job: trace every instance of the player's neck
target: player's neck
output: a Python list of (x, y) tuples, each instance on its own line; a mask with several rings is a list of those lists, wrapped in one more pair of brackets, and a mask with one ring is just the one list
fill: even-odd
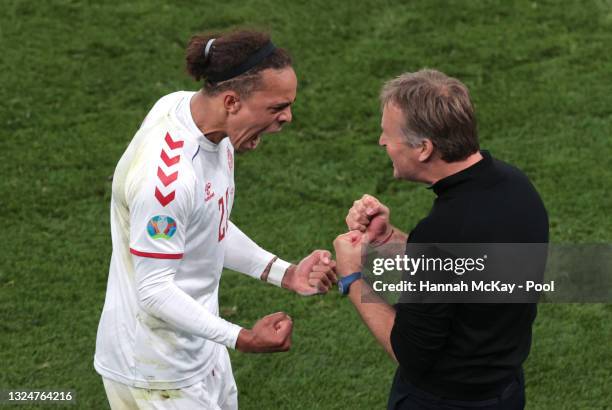
[(228, 135), (225, 130), (225, 112), (221, 113), (218, 110), (217, 105), (203, 95), (201, 91), (197, 91), (191, 99), (190, 104), (190, 109), (194, 122), (207, 139), (216, 144)]

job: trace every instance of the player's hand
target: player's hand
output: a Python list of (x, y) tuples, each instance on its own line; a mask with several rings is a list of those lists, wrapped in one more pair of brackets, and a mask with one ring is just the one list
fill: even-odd
[(361, 232), (367, 233), (368, 237), (372, 244), (384, 242), (392, 233), (393, 229), (390, 223), (390, 210), (376, 198), (370, 195), (366, 194), (360, 199), (355, 201), (349, 211), (346, 218), (346, 222), (349, 230), (357, 230)]
[(336, 255), (336, 259), (337, 263), (336, 270), (338, 274), (343, 277), (362, 270), (362, 247), (367, 245), (368, 241), (368, 235), (357, 230), (353, 230), (349, 232), (338, 236), (333, 243)]
[(246, 329), (242, 329), (239, 334), (236, 344), (236, 349), (242, 352), (249, 353), (257, 353), (284, 352), (289, 350), (291, 345), (292, 321), (288, 315), (282, 312), (278, 312), (266, 316), (258, 321), (251, 330)]
[(317, 294), (326, 293), (337, 281), (335, 270), (336, 263), (332, 258), (330, 252), (325, 250), (316, 250), (306, 257), (296, 266), (289, 267), (282, 281), (282, 286), (288, 289), (292, 290), (301, 295), (308, 296)]

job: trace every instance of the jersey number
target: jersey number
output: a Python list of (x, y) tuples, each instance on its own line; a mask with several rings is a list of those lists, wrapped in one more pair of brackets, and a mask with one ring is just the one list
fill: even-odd
[(229, 188), (227, 188), (225, 194), (225, 201), (223, 196), (220, 197), (218, 201), (219, 209), (221, 213), (220, 222), (219, 221), (218, 240), (219, 242), (223, 240), (225, 236), (226, 232), (228, 228), (228, 213), (226, 208), (228, 205), (229, 200), (228, 196), (229, 192)]

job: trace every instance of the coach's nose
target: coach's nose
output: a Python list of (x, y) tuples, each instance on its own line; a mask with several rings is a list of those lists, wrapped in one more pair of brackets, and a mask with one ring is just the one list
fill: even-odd
[(383, 133), (381, 133), (379, 137), (379, 141), (378, 142), (380, 146), (384, 146), (388, 143), (386, 141), (385, 134)]
[(282, 125), (286, 123), (290, 123), (292, 120), (292, 114), (291, 107), (289, 106), (284, 109), (281, 112), (278, 117), (278, 122)]

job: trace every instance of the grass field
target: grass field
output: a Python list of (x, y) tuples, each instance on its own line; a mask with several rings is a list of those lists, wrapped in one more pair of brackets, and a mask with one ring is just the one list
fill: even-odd
[[(237, 158), (236, 199), (232, 220), (261, 245), (293, 261), (317, 248), (329, 248), (334, 237), (345, 230), (343, 219), (352, 201), (367, 191), (391, 206), (393, 223), (408, 230), (428, 211), (434, 194), (418, 185), (393, 180), (390, 161), (376, 143), (379, 132), (378, 90), (384, 81), (402, 72), (432, 66), (462, 79), (470, 88), (477, 107), (482, 147), (525, 170), (541, 193), (550, 215), (552, 242), (610, 242), (612, 238), (612, 4), (611, 0), (547, 2), (537, 1), (283, 1), (136, 1), (0, 0), (0, 200), (4, 230), (0, 268), (0, 388), (75, 389), (80, 409), (104, 409), (107, 405), (101, 381), (92, 366), (96, 329), (104, 299), (110, 253), (109, 210), (111, 175), (119, 158), (150, 106), (162, 95), (177, 90), (198, 88), (183, 72), (183, 49), (191, 33), (240, 25), (270, 29), (276, 43), (291, 50), (300, 82), (293, 123), (284, 133), (267, 137), (255, 153)], [(224, 317), (247, 327), (267, 313), (283, 309), (295, 319), (294, 347), (288, 354), (268, 355), (231, 354), (242, 409), (384, 409), (394, 367), (346, 301), (335, 294), (304, 299), (228, 271), (221, 283), (221, 309)], [(541, 305), (526, 373), (529, 409), (603, 409), (612, 407), (612, 305)]]

